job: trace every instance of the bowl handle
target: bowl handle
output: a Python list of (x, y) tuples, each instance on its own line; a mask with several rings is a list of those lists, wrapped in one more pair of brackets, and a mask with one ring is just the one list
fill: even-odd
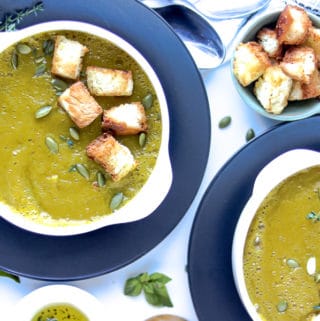
[(265, 166), (259, 173), (256, 178), (253, 189), (253, 195), (256, 196), (266, 191), (270, 191), (277, 185), (286, 178), (291, 175), (305, 168), (317, 165), (320, 165), (320, 153), (318, 152), (306, 149), (295, 149), (284, 153), (277, 157)]

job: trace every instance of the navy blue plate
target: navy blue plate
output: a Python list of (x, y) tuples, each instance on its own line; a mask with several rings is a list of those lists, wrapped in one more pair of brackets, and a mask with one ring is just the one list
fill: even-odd
[(189, 280), (193, 302), (200, 321), (236, 321), (247, 321), (251, 320), (243, 307), (235, 287), (232, 273), (231, 254), (233, 235), (238, 218), (252, 191), (253, 184), (258, 173), (267, 163), (282, 153), (295, 148), (305, 148), (320, 151), (320, 116), (281, 125), (272, 129), (249, 143), (231, 158), (218, 173), (208, 188), (199, 206), (193, 226), (189, 245), (188, 262)]
[[(168, 195), (158, 209), (144, 220), (133, 223), (111, 226), (86, 234), (69, 237), (55, 237), (43, 236), (24, 231), (0, 219), (0, 269), (20, 275), (38, 279), (67, 281), (92, 277), (116, 270), (132, 262), (153, 248), (173, 230), (188, 209), (200, 185), (206, 165), (210, 146), (210, 118), (208, 102), (202, 79), (192, 59), (182, 43), (162, 18), (135, 0), (96, 0), (92, 2), (84, 0), (62, 1), (44, 0), (44, 11), (36, 16), (31, 16), (24, 19), (21, 28), (37, 23), (54, 20), (76, 20), (92, 23), (109, 30), (121, 36), (136, 47), (146, 58), (156, 71), (163, 86), (168, 101), (170, 120), (170, 153), (173, 170), (173, 183)], [(1, 0), (0, 17), (5, 13), (26, 7), (35, 2), (30, 0)]]

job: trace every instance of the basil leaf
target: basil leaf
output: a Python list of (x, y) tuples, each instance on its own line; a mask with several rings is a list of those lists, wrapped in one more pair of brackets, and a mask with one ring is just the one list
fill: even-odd
[(171, 278), (161, 273), (154, 273), (150, 275), (147, 273), (142, 273), (132, 278), (130, 278), (126, 281), (124, 291), (125, 295), (135, 296), (139, 295), (143, 291), (145, 297), (148, 303), (154, 306), (162, 307), (163, 306), (172, 307), (173, 305), (168, 293), (167, 289), (165, 284), (172, 280)]
[(162, 306), (173, 307), (173, 305), (168, 293), (167, 289), (164, 285), (158, 286), (158, 284), (155, 284), (154, 287), (155, 292), (158, 298), (161, 303)]
[(142, 291), (142, 285), (137, 278), (131, 278), (126, 281), (126, 282), (124, 291), (125, 295), (132, 296), (138, 296)]
[(140, 282), (145, 283), (143, 282), (148, 282), (149, 281), (149, 277), (148, 273), (144, 273), (140, 274), (139, 278)]
[(157, 294), (153, 293), (149, 293), (145, 292), (144, 294), (145, 294), (146, 301), (150, 304), (154, 306), (160, 307), (161, 306), (162, 306), (160, 299)]
[(171, 282), (171, 278), (170, 278), (167, 276), (161, 273), (154, 273), (150, 275), (150, 280), (160, 282), (163, 284), (165, 284), (169, 282), (170, 280)]
[(0, 276), (7, 277), (13, 280), (18, 283), (20, 283), (20, 278), (17, 276), (0, 270)]

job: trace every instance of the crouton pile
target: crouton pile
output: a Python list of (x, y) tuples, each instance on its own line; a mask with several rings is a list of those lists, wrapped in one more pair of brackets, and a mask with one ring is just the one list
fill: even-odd
[(132, 95), (134, 85), (133, 80), (133, 76), (131, 71), (118, 70), (89, 65), (86, 69), (86, 85), (79, 80), (82, 67), (83, 58), (89, 49), (76, 41), (68, 39), (64, 36), (60, 35), (56, 37), (52, 63), (51, 73), (59, 77), (75, 81), (58, 97), (58, 103), (66, 112), (77, 127), (83, 128), (91, 124), (97, 117), (102, 116), (102, 134), (89, 144), (86, 149), (87, 156), (102, 166), (114, 181), (119, 181), (138, 165), (131, 152), (128, 148), (117, 141), (114, 135), (132, 135), (148, 131), (147, 119), (144, 107), (141, 102), (135, 102), (123, 104), (104, 110), (95, 99), (94, 96), (128, 96)]
[(319, 73), (320, 63), (320, 29), (313, 26), (311, 21), (305, 10), (297, 6), (287, 5), (280, 15), (274, 28), (264, 27), (257, 33), (255, 41), (250, 41), (246, 43), (240, 43), (237, 47), (234, 55), (233, 70), (235, 76), (241, 85), (245, 87), (252, 84), (254, 93), (265, 110), (274, 114), (280, 114), (287, 106), (289, 101), (297, 101), (306, 99), (315, 98), (320, 96), (320, 77)]

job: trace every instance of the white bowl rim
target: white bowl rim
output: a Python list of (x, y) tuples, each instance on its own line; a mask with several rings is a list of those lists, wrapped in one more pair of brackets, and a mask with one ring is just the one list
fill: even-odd
[(239, 217), (235, 230), (232, 245), (232, 268), (234, 280), (238, 293), (243, 304), (253, 321), (262, 321), (254, 306), (254, 305), (249, 297), (244, 278), (243, 257), (245, 243), (248, 231), (255, 214), (261, 203), (270, 192), (283, 181), (294, 174), (310, 167), (320, 165), (320, 152), (307, 149), (293, 149), (281, 154), (266, 165), (258, 174), (254, 183), (252, 194), (243, 209)]
[(25, 296), (13, 307), (13, 311), (10, 311), (10, 320), (17, 321), (30, 321), (39, 311), (47, 306), (55, 304), (67, 304), (73, 306), (82, 312), (91, 321), (100, 321), (104, 311), (102, 303), (98, 299), (88, 292), (75, 286), (60, 284), (56, 284), (52, 285), (47, 285), (34, 290)]
[(40, 224), (25, 218), (21, 215), (13, 212), (6, 204), (0, 202), (0, 207), (1, 217), (15, 225), (23, 229), (40, 234), (56, 236), (67, 236), (85, 233), (104, 227), (115, 224), (126, 223), (142, 219), (153, 213), (165, 198), (170, 189), (173, 178), (172, 169), (169, 152), (170, 125), (168, 107), (165, 95), (160, 81), (153, 68), (149, 63), (137, 49), (127, 41), (109, 30), (85, 22), (66, 20), (60, 20), (41, 23), (14, 32), (0, 33), (0, 52), (21, 40), (34, 35), (49, 31), (70, 30), (88, 33), (109, 40), (117, 46), (125, 51), (143, 68), (154, 88), (156, 92), (161, 112), (162, 125), (161, 144), (155, 166), (147, 181), (135, 197), (120, 209), (95, 221), (79, 225), (57, 226), (52, 226)]

